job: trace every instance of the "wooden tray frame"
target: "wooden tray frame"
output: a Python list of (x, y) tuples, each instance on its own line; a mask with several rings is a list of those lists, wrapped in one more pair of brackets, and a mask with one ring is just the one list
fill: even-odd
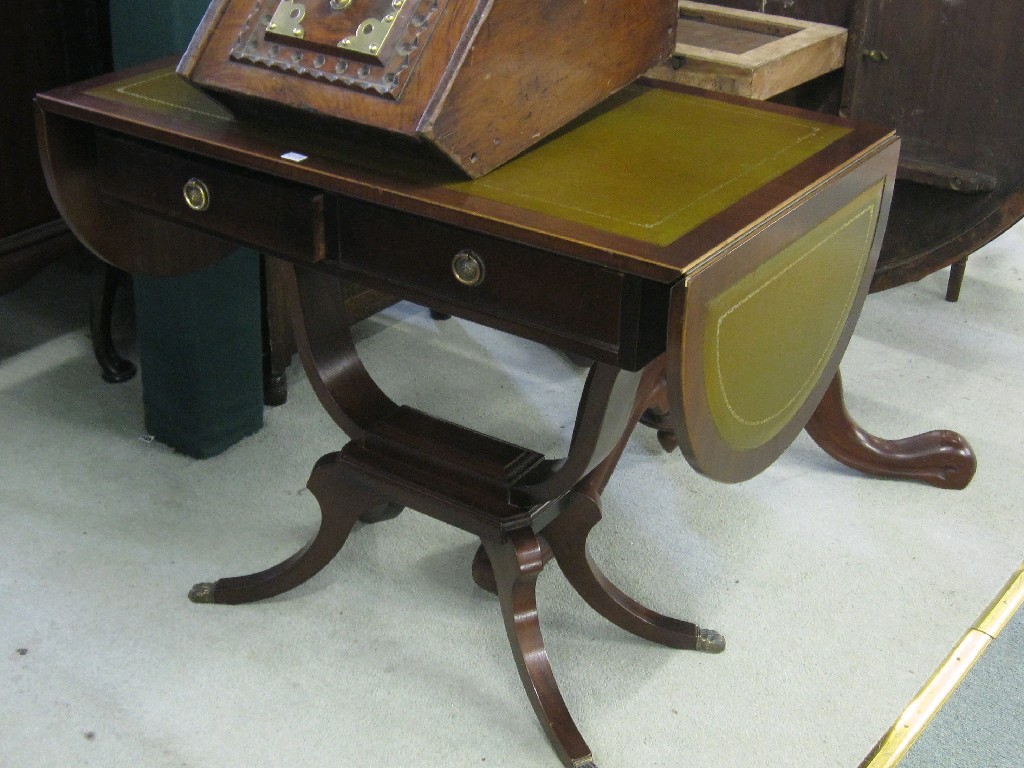
[(837, 26), (681, 0), (679, 4), (679, 18), (697, 20), (724, 27), (747, 30), (776, 37), (773, 41), (739, 54), (702, 46), (685, 38), (681, 27), (672, 59), (648, 72), (650, 77), (754, 99), (765, 100), (796, 86), (843, 66), (847, 41), (847, 30)]

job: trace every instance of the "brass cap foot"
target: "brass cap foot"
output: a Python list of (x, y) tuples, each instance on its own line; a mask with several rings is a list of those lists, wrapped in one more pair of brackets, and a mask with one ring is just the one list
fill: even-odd
[(188, 595), (190, 601), (194, 603), (214, 603), (215, 583), (203, 582), (193, 586)]
[(698, 635), (695, 649), (702, 652), (717, 654), (723, 652), (726, 646), (725, 638), (721, 634), (716, 631), (707, 629), (698, 629)]

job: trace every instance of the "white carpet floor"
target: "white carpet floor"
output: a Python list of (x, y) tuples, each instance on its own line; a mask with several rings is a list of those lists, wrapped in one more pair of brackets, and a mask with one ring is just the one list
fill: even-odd
[[(234, 607), (191, 604), (185, 597), (192, 583), (260, 570), (293, 553), (314, 533), (320, 516), (304, 484), (315, 460), (343, 442), (295, 366), (287, 405), (267, 411), (265, 429), (212, 460), (192, 461), (142, 437), (141, 384), (107, 385), (100, 380), (83, 327), (21, 348), (13, 294), (0, 299), (0, 349), (12, 350), (0, 362), (0, 767), (157, 768), (437, 766), (527, 768), (558, 765), (520, 686), (494, 598), (478, 590), (468, 577), (473, 538), (415, 513), (356, 531), (335, 561), (305, 586), (265, 603)], [(1024, 261), (1024, 224), (972, 257), (959, 304), (943, 302), (946, 272), (869, 298), (843, 367), (849, 409), (866, 429), (890, 438), (946, 427), (966, 434), (981, 460), (975, 481), (963, 492), (868, 478), (839, 466), (803, 435), (771, 469), (748, 483), (726, 487), (701, 478), (677, 455), (664, 455), (650, 430), (638, 431), (605, 495), (605, 519), (592, 537), (594, 556), (614, 581), (649, 606), (723, 632), (729, 648), (718, 656), (665, 649), (636, 639), (599, 618), (571, 592), (554, 565), (539, 581), (540, 608), (547, 644), (562, 691), (601, 768), (699, 765), (703, 768), (855, 768), (1024, 558)], [(457, 320), (435, 324), (421, 308), (402, 304), (361, 325), (361, 348), (371, 370), (394, 398), (545, 451), (565, 446), (585, 371), (557, 353)]]

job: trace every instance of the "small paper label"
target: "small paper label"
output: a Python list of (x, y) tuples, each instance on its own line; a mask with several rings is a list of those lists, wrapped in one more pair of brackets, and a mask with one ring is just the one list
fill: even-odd
[(287, 160), (295, 162), (302, 162), (308, 159), (307, 156), (297, 152), (288, 152), (281, 155), (281, 158)]

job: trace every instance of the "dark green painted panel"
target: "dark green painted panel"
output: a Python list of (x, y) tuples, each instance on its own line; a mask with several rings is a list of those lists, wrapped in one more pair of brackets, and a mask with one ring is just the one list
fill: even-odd
[[(259, 430), (263, 423), (262, 353), (259, 262), (256, 253), (243, 250), (207, 269), (181, 277), (135, 278), (135, 298), (146, 427), (155, 438), (189, 456), (203, 458), (218, 454), (240, 439)], [(208, 0), (174, 0), (146, 3), (131, 0), (111, 0), (111, 24), (115, 64), (120, 68), (183, 52), (208, 5)], [(185, 89), (176, 81), (167, 93), (160, 90), (148, 94), (147, 106), (165, 111), (181, 109), (176, 96)], [(110, 91), (113, 97), (137, 102), (137, 96)], [(170, 71), (163, 84), (179, 79)], [(212, 111), (224, 112), (211, 102)], [(197, 94), (185, 98), (208, 99)]]
[(241, 249), (229, 257), (205, 269), (179, 277), (134, 277), (134, 287), (146, 428), (156, 439), (187, 455), (197, 458), (213, 457), (241, 439), (259, 430), (263, 423), (262, 344), (260, 317), (260, 280), (257, 254)]
[(137, 0), (110, 0), (111, 33), (116, 67), (123, 68), (170, 55), (179, 55), (185, 50), (209, 4), (208, 0), (176, 0), (142, 3)]

